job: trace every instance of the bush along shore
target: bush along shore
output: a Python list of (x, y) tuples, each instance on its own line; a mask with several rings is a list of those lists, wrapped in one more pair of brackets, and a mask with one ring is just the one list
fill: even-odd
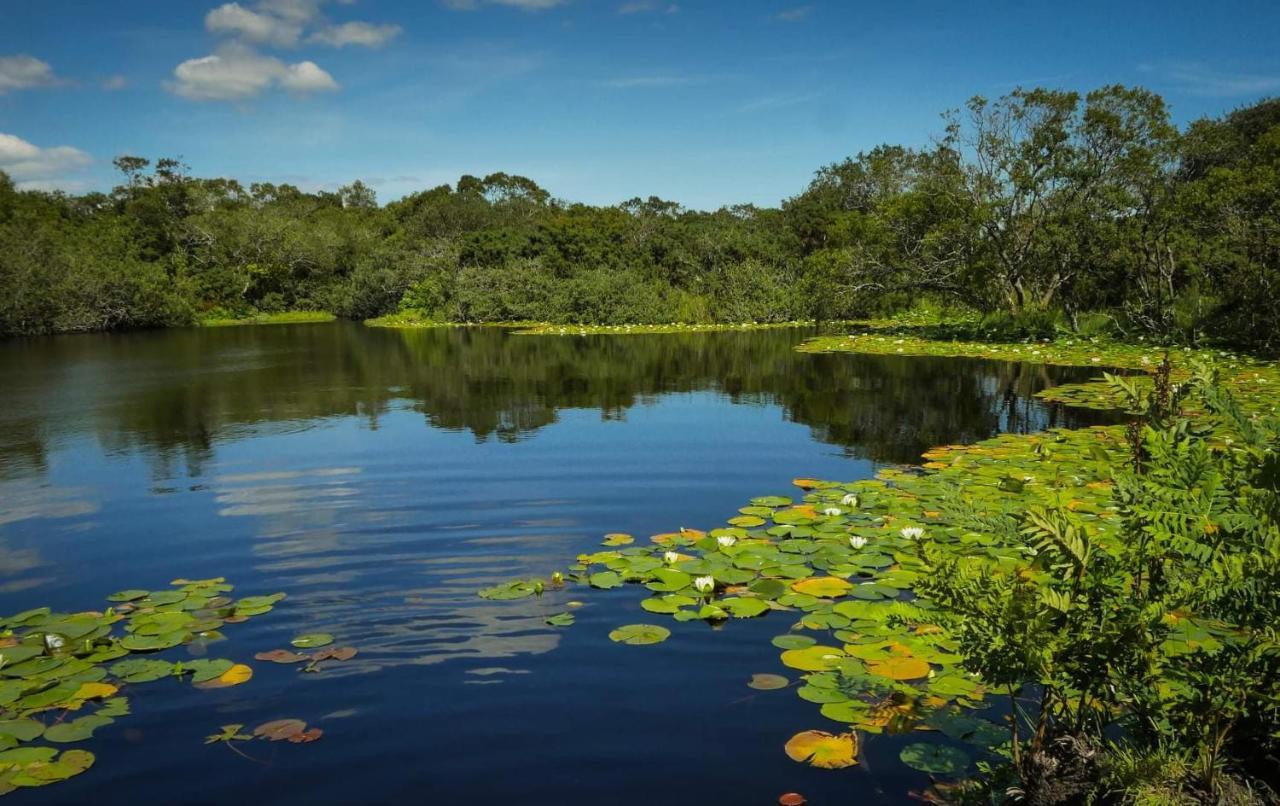
[(860, 745), (887, 731), (917, 737), (900, 752), (901, 763), (923, 772), (916, 795), (931, 802), (1128, 803), (1274, 803), (1280, 728), (1280, 427), (1277, 366), (1232, 356), (1164, 352), (1147, 347), (1072, 343), (985, 344), (866, 333), (811, 339), (799, 350), (992, 357), (1129, 370), (1045, 397), (1126, 410), (1128, 424), (1002, 436), (970, 445), (939, 446), (925, 455), (923, 467), (884, 468), (875, 479), (849, 483), (797, 478), (800, 493), (755, 497), (724, 525), (706, 530), (682, 528), (641, 541), (619, 533), (549, 578), (516, 580), (480, 592), (493, 600), (541, 595), (567, 585), (608, 589), (631, 583), (648, 591), (636, 604), (650, 617), (610, 633), (623, 644), (658, 644), (671, 633), (660, 619), (718, 621), (762, 617), (779, 621), (777, 668), (744, 671), (744, 683), (761, 690), (788, 689), (815, 706), (814, 718), (779, 747), (797, 762), (831, 770), (857, 765)]
[(372, 188), (358, 181), (332, 192), (305, 192), (291, 185), (195, 177), (176, 159), (117, 158), (122, 182), (112, 190), (75, 196), (20, 188), (0, 175), (0, 336), (189, 325), (208, 319), (251, 319), (318, 310), (356, 321), (392, 316), (388, 323), (548, 322), (563, 326), (726, 325), (845, 320), (898, 313), (922, 301), (975, 311), (983, 330), (1016, 339), (1069, 334), (1198, 346), (1214, 344), (1268, 354), (1280, 351), (1280, 226), (1280, 100), (1269, 100), (1178, 128), (1160, 96), (1140, 88), (1107, 85), (1084, 94), (1054, 89), (1019, 89), (945, 114), (928, 148), (886, 144), (818, 169), (809, 185), (774, 208), (742, 204), (701, 212), (653, 196), (601, 207), (563, 201), (529, 178), (502, 173), (470, 176), (380, 205)]

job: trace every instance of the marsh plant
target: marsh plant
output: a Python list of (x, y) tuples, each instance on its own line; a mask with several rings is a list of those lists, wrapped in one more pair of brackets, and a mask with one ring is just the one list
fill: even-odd
[[(1280, 648), (1276, 633), (1280, 597), (1280, 420), (1271, 414), (1246, 414), (1210, 365), (1198, 365), (1184, 383), (1171, 383), (1167, 362), (1150, 385), (1109, 375), (1108, 382), (1132, 414), (1129, 463), (1117, 463), (1111, 482), (1111, 516), (1120, 528), (1100, 530), (1096, 521), (1077, 516), (1070, 501), (993, 518), (969, 512), (972, 529), (1003, 532), (1000, 538), (1023, 546), (1025, 559), (1014, 567), (996, 570), (980, 559), (943, 552), (922, 541), (920, 552), (932, 572), (921, 575), (917, 590), (943, 607), (948, 627), (958, 636), (964, 667), (1007, 696), (1010, 710), (1007, 763), (990, 778), (1006, 797), (1033, 803), (1104, 801), (1274, 803), (1280, 716)], [(965, 515), (957, 497), (955, 518)]]

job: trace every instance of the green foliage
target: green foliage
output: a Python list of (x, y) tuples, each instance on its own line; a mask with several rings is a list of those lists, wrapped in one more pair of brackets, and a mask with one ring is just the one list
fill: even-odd
[(363, 320), (394, 313), (424, 321), (487, 322), (527, 320), (594, 325), (827, 321), (898, 314), (926, 299), (988, 315), (986, 330), (997, 338), (1047, 338), (1066, 331), (1194, 344), (1206, 339), (1268, 353), (1280, 349), (1280, 101), (1268, 101), (1177, 131), (1160, 96), (1139, 88), (1108, 86), (1086, 93), (1022, 88), (996, 99), (973, 98), (928, 148), (884, 145), (819, 170), (807, 189), (776, 210), (739, 205), (701, 213), (652, 196), (604, 208), (565, 203), (525, 177), (496, 173), (426, 190), (379, 207), (373, 190), (358, 180), (334, 192), (305, 193), (294, 186), (192, 178), (178, 161), (123, 156), (116, 160), (125, 182), (110, 193), (77, 197), (20, 190), (0, 174), (0, 281), (10, 291), (0, 303), (0, 335), (182, 325), (211, 315), (234, 318), (298, 310), (323, 310)]
[[(1147, 388), (1113, 377), (1114, 388), (1136, 418), (1130, 430), (1131, 458), (1114, 473), (1113, 510), (1120, 523), (1113, 534), (1064, 506), (1003, 515), (1004, 534), (1018, 533), (1025, 558), (1013, 569), (994, 572), (983, 558), (959, 558), (927, 547), (923, 552), (932, 572), (922, 576), (919, 591), (949, 611), (948, 625), (958, 634), (966, 666), (1009, 695), (1014, 711), (1014, 764), (1026, 793), (1062, 785), (1062, 746), (1073, 747), (1074, 761), (1089, 758), (1116, 726), (1124, 728), (1129, 753), (1141, 755), (1163, 748), (1190, 760), (1179, 786), (1211, 792), (1226, 791), (1249, 764), (1274, 757), (1280, 713), (1280, 649), (1275, 630), (1280, 610), (1280, 418), (1245, 414), (1211, 369), (1201, 365), (1186, 384), (1172, 384), (1165, 371)], [(1095, 772), (1081, 765), (1080, 795), (1098, 785)], [(974, 530), (990, 530), (991, 523), (973, 519)]]

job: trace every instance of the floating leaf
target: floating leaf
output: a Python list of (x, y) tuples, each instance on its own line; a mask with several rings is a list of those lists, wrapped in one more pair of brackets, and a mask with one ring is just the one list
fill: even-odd
[(592, 574), (588, 578), (589, 584), (593, 587), (601, 589), (610, 589), (618, 586), (622, 584), (622, 579), (616, 572), (610, 571), (604, 571)]
[(893, 680), (902, 681), (928, 677), (931, 667), (926, 661), (913, 657), (892, 657), (887, 659), (869, 663), (867, 668), (871, 674)]
[(789, 679), (780, 675), (764, 673), (758, 673), (753, 675), (748, 684), (749, 688), (760, 690), (772, 690), (781, 689), (787, 687), (790, 683)]
[(309, 656), (283, 649), (278, 649), (269, 651), (256, 653), (253, 657), (257, 660), (283, 664), (291, 664), (309, 660)]
[(62, 722), (52, 725), (44, 731), (43, 740), (56, 743), (72, 743), (86, 740), (92, 737), (94, 731), (98, 728), (114, 722), (110, 717), (98, 715), (91, 715), (67, 722)]
[(199, 659), (180, 663), (176, 666), (175, 673), (179, 675), (189, 673), (193, 675), (192, 682), (198, 684), (212, 680), (221, 676), (233, 668), (233, 662), (226, 659), (217, 659), (211, 660)]
[(821, 598), (837, 598), (847, 593), (852, 587), (847, 581), (836, 577), (811, 577), (792, 583), (791, 588), (796, 592)]
[(239, 732), (244, 728), (243, 724), (233, 724), (221, 726), (221, 733), (211, 735), (206, 737), (205, 744), (222, 743), (229, 743), (233, 741), (250, 741), (254, 736), (246, 735)]
[(804, 671), (822, 671), (832, 668), (833, 664), (847, 657), (843, 651), (837, 648), (819, 645), (815, 645), (806, 648), (789, 650), (783, 652), (781, 656), (782, 663), (788, 667)]
[(326, 646), (332, 643), (334, 639), (332, 635), (325, 633), (311, 633), (301, 635), (295, 638), (290, 642), (292, 646), (300, 648), (314, 648)]
[(292, 743), (308, 743), (313, 742), (319, 739), (323, 736), (323, 731), (319, 728), (313, 727), (293, 735), (287, 739)]
[(644, 624), (634, 624), (617, 628), (609, 633), (610, 639), (615, 642), (631, 645), (646, 645), (659, 643), (666, 640), (671, 634), (669, 630), (661, 626)]
[(211, 680), (196, 684), (196, 688), (207, 689), (220, 689), (242, 684), (251, 679), (253, 673), (251, 667), (243, 664), (236, 664), (221, 675)]
[(572, 613), (562, 612), (550, 616), (543, 620), (550, 626), (563, 627), (571, 626), (575, 621), (575, 617)]
[(45, 731), (45, 724), (33, 719), (25, 718), (23, 719), (0, 720), (0, 735), (6, 735), (11, 736), (21, 742), (29, 742), (39, 737)]
[(253, 731), (254, 736), (272, 741), (283, 741), (301, 733), (306, 729), (306, 722), (296, 719), (281, 719), (265, 723), (256, 727)]
[(129, 602), (146, 597), (149, 591), (137, 589), (130, 589), (117, 592), (106, 597), (107, 601), (116, 602)]
[(962, 772), (968, 767), (970, 760), (967, 754), (956, 748), (938, 744), (916, 743), (904, 747), (899, 754), (901, 761), (909, 767), (926, 773), (952, 775)]
[(358, 650), (354, 647), (347, 646), (343, 647), (328, 647), (311, 654), (311, 658), (313, 662), (329, 660), (334, 660), (344, 662), (353, 659), (358, 654)]
[(632, 535), (620, 533), (606, 534), (601, 544), (606, 546), (613, 547), (633, 544), (634, 538)]
[(171, 675), (174, 670), (173, 664), (165, 661), (135, 658), (118, 662), (111, 666), (110, 670), (113, 675), (128, 683), (141, 683), (153, 681)]
[(774, 637), (770, 642), (776, 647), (783, 649), (802, 649), (816, 645), (816, 640), (809, 636), (798, 634), (788, 634)]
[(839, 769), (856, 765), (857, 745), (856, 737), (852, 734), (835, 735), (821, 731), (811, 730), (794, 735), (785, 745), (786, 754), (793, 760), (823, 769)]

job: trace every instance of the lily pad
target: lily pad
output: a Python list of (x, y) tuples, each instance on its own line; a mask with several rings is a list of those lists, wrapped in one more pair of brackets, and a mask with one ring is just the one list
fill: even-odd
[(333, 643), (334, 639), (332, 635), (325, 633), (311, 633), (298, 636), (291, 640), (291, 645), (300, 648), (314, 648), (326, 646)]
[(811, 730), (794, 735), (785, 745), (785, 751), (792, 760), (810, 765), (822, 769), (840, 769), (854, 766), (857, 762), (857, 740), (854, 734), (850, 733), (835, 735), (821, 731)]
[(758, 673), (753, 675), (748, 683), (749, 688), (760, 690), (774, 690), (786, 688), (790, 683), (789, 679), (780, 675), (765, 673)]
[(933, 774), (952, 775), (960, 773), (968, 767), (970, 762), (969, 756), (961, 750), (945, 745), (925, 743), (916, 743), (904, 747), (900, 752), (899, 757), (904, 764), (919, 771)]
[(634, 624), (617, 628), (609, 633), (610, 639), (615, 642), (631, 645), (647, 645), (659, 643), (666, 640), (671, 634), (669, 630), (661, 626), (644, 624)]
[(575, 622), (575, 618), (574, 614), (566, 612), (562, 612), (550, 616), (543, 620), (550, 626), (563, 627), (571, 626)]

